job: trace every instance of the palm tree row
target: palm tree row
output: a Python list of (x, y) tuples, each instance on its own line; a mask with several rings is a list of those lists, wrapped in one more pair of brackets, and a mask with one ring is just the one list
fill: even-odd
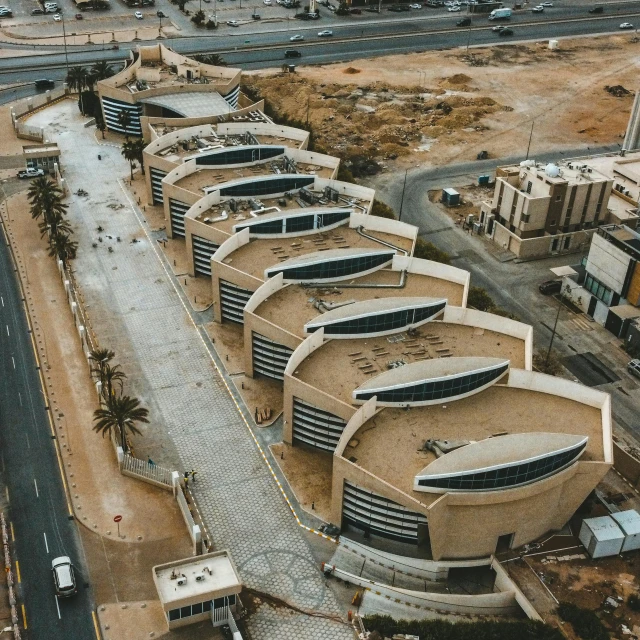
[(115, 72), (114, 68), (105, 61), (98, 61), (90, 69), (80, 66), (71, 67), (68, 72), (66, 79), (66, 83), (71, 91), (77, 91), (80, 97), (80, 109), (84, 114), (83, 101), (83, 92), (88, 91), (93, 92), (96, 82), (113, 76)]
[(43, 176), (33, 180), (27, 193), (30, 206), (31, 217), (38, 221), (38, 226), (41, 232), (41, 237), (48, 236), (49, 248), (49, 256), (59, 258), (65, 265), (76, 256), (78, 244), (72, 240), (73, 231), (65, 218), (68, 206), (62, 202), (64, 194), (58, 185), (47, 177)]
[(147, 146), (143, 139), (139, 138), (134, 140), (129, 140), (128, 137), (122, 145), (121, 150), (122, 156), (128, 161), (130, 165), (131, 178), (133, 181), (133, 169), (137, 161), (140, 165), (143, 176), (144, 174), (143, 149)]
[(134, 435), (141, 435), (140, 430), (136, 427), (136, 423), (149, 423), (148, 416), (148, 409), (142, 407), (138, 399), (124, 394), (124, 381), (127, 376), (122, 370), (119, 364), (112, 364), (115, 353), (109, 349), (99, 348), (92, 351), (89, 357), (92, 363), (91, 373), (101, 381), (101, 407), (94, 412), (94, 423), (93, 430), (103, 435), (115, 433), (125, 453), (129, 451), (127, 433)]

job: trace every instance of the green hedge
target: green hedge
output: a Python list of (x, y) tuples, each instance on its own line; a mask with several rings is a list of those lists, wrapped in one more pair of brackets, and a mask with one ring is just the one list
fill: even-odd
[(558, 608), (558, 613), (563, 620), (571, 623), (576, 634), (583, 640), (609, 640), (609, 634), (606, 628), (594, 611), (578, 607), (572, 603), (562, 602)]
[(528, 620), (522, 621), (486, 621), (462, 623), (453, 623), (442, 620), (395, 620), (389, 616), (373, 615), (364, 618), (365, 628), (370, 631), (376, 631), (383, 637), (391, 637), (395, 634), (408, 634), (420, 636), (420, 640), (565, 640), (560, 631), (542, 623)]

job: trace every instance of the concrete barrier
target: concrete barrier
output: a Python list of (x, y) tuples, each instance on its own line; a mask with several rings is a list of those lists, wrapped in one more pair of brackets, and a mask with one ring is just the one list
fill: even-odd
[(636, 489), (640, 490), (640, 461), (622, 448), (618, 443), (614, 442), (613, 445), (613, 452), (614, 468)]

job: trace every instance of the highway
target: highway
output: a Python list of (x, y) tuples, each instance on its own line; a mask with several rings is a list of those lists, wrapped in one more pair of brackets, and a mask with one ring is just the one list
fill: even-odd
[[(92, 614), (93, 604), (84, 555), (76, 523), (70, 513), (66, 499), (29, 331), (12, 261), (4, 233), (0, 230), (0, 463), (9, 503), (7, 518), (11, 525), (11, 537), (15, 542), (13, 548), (20, 612), (27, 629), (25, 637), (29, 640), (96, 640)], [(55, 595), (51, 567), (52, 559), (61, 555), (69, 555), (75, 567), (79, 593), (73, 598), (58, 600)]]

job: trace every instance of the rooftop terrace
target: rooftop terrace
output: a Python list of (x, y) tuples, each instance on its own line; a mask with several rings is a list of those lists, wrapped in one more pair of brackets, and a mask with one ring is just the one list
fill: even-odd
[(353, 404), (352, 391), (374, 376), (386, 372), (393, 364), (418, 362), (433, 358), (445, 358), (455, 356), (482, 356), (508, 359), (515, 368), (525, 368), (525, 343), (521, 339), (492, 331), (464, 325), (434, 321), (422, 326), (410, 335), (404, 332), (384, 337), (343, 340), (330, 340), (309, 355), (298, 367), (294, 373), (295, 377), (348, 404)]
[(302, 338), (305, 337), (303, 330), (304, 324), (321, 314), (314, 304), (319, 300), (329, 303), (344, 303), (351, 300), (356, 301), (400, 296), (405, 297), (441, 297), (447, 298), (450, 305), (461, 306), (464, 287), (459, 284), (425, 275), (407, 273), (403, 288), (376, 288), (376, 285), (398, 285), (401, 278), (400, 272), (387, 269), (382, 269), (366, 276), (355, 278), (351, 282), (359, 285), (370, 284), (370, 287), (358, 288), (348, 288), (338, 284), (321, 287), (304, 287), (300, 285), (285, 286), (261, 303), (253, 313)]
[(429, 504), (441, 496), (434, 494), (413, 491), (414, 477), (436, 458), (434, 452), (421, 450), (426, 440), (481, 440), (498, 435), (549, 431), (588, 436), (590, 440), (581, 459), (601, 461), (604, 455), (600, 410), (572, 400), (538, 392), (496, 385), (471, 397), (442, 405), (405, 409), (386, 408), (361, 426), (345, 449), (343, 456), (424, 504)]

